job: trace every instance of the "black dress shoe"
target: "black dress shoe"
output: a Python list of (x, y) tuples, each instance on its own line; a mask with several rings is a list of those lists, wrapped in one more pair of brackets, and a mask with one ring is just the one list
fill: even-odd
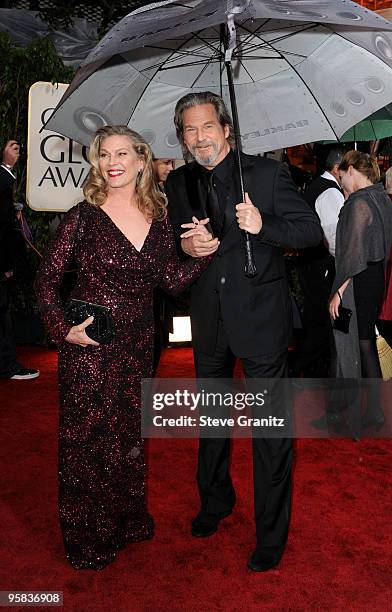
[(385, 422), (385, 418), (384, 414), (381, 410), (380, 412), (373, 414), (373, 415), (365, 413), (361, 419), (361, 431), (365, 430), (372, 427), (377, 431), (382, 428)]
[(330, 429), (339, 434), (344, 428), (345, 422), (343, 415), (338, 413), (327, 413), (320, 418), (313, 420), (310, 423), (313, 427), (319, 430), (325, 430)]
[(259, 572), (267, 571), (277, 566), (282, 556), (284, 550), (284, 546), (279, 546), (265, 547), (261, 546), (256, 548), (247, 564), (248, 568), (254, 571)]
[(21, 367), (15, 374), (10, 377), (11, 380), (28, 380), (33, 379), (39, 377), (40, 373), (40, 371), (36, 369)]
[(220, 521), (230, 515), (231, 511), (220, 515), (203, 512), (199, 513), (192, 522), (192, 536), (197, 537), (208, 537), (212, 535), (217, 531)]

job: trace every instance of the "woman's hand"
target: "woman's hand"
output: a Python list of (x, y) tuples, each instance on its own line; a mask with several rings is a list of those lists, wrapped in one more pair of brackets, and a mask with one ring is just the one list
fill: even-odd
[(93, 316), (89, 316), (85, 321), (80, 324), (76, 326), (71, 327), (69, 332), (65, 339), (67, 342), (78, 345), (84, 347), (88, 345), (99, 346), (99, 344), (90, 338), (86, 333), (86, 328), (93, 322), (94, 318)]
[(332, 319), (334, 320), (339, 317), (338, 310), (339, 306), (341, 302), (341, 299), (345, 291), (351, 280), (351, 276), (342, 284), (338, 290), (334, 295), (329, 304), (329, 312)]
[(209, 218), (198, 220), (194, 215), (192, 218), (192, 223), (187, 223), (181, 224), (181, 228), (189, 230), (180, 235), (180, 239), (189, 238), (195, 235), (201, 235), (208, 236), (209, 240), (214, 239), (212, 235), (205, 226), (209, 223)]
[(336, 292), (331, 300), (329, 304), (329, 313), (332, 319), (334, 320), (339, 317), (338, 310), (340, 303), (340, 299), (338, 293), (339, 292)]
[(192, 217), (192, 223), (182, 224), (181, 227), (188, 230), (181, 235), (181, 246), (183, 251), (187, 254), (193, 257), (203, 257), (211, 255), (219, 248), (219, 240), (210, 233), (205, 226), (209, 223), (209, 218), (199, 220), (195, 217)]

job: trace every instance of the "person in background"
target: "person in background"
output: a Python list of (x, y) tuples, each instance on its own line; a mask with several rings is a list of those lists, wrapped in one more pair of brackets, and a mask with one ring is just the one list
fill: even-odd
[(167, 178), (170, 173), (174, 168), (174, 160), (169, 158), (155, 158), (154, 156), (153, 161), (156, 179), (160, 188), (164, 191)]
[(344, 153), (342, 149), (334, 148), (328, 153), (325, 163), (325, 171), (308, 185), (303, 194), (306, 201), (312, 209), (318, 214), (324, 235), (323, 239), (317, 247), (302, 249), (299, 253), (297, 263), (298, 277), (303, 296), (303, 307), (302, 320), (303, 328), (294, 357), (293, 370), (293, 376), (300, 376), (322, 378), (329, 376), (331, 358), (332, 334), (331, 324), (328, 312), (328, 304), (335, 272), (335, 237), (339, 214), (344, 202), (344, 197), (339, 182), (339, 164), (342, 160)]
[(30, 380), (38, 377), (40, 373), (38, 369), (25, 367), (18, 362), (16, 351), (16, 346), (9, 305), (8, 285), (13, 277), (15, 261), (18, 255), (18, 238), (16, 212), (14, 205), (14, 199), (13, 195), (16, 178), (14, 172), (14, 167), (18, 160), (20, 149), (15, 139), (7, 142), (3, 150), (0, 168), (0, 378), (16, 380)]
[(385, 189), (387, 193), (391, 200), (392, 200), (392, 167), (389, 167), (385, 174)]
[[(377, 325), (381, 335), (384, 337), (388, 344), (392, 347), (392, 249), (391, 249), (386, 269), (385, 288), (385, 292), (383, 301), (380, 312), (379, 318)], [(385, 174), (385, 189), (391, 201), (391, 207), (392, 205), (392, 167), (390, 167)]]
[(325, 172), (313, 182), (304, 193), (304, 196), (309, 205), (314, 206), (314, 210), (318, 214), (324, 235), (324, 242), (331, 256), (335, 258), (335, 250), (336, 230), (340, 212), (345, 200), (342, 188), (340, 184), (339, 166), (344, 156), (344, 150), (340, 148), (334, 148), (328, 153), (325, 164)]
[[(170, 326), (167, 322), (167, 311), (170, 310), (170, 305), (174, 299), (165, 294), (158, 286), (154, 291), (153, 303), (154, 311), (155, 328), (154, 335), (153, 377), (157, 371), (163, 347), (167, 345)], [(174, 169), (174, 160), (167, 158), (153, 158), (155, 177), (160, 189), (164, 194), (166, 180), (169, 174)]]
[[(117, 551), (129, 544), (153, 537), (153, 520), (147, 511), (145, 495), (146, 478), (143, 441), (141, 437), (141, 380), (152, 376), (153, 326), (152, 290), (158, 285), (168, 292), (180, 292), (197, 278), (210, 262), (210, 258), (181, 262), (177, 255), (171, 226), (166, 215), (166, 197), (156, 186), (151, 149), (141, 136), (125, 126), (104, 126), (95, 133), (89, 151), (91, 169), (84, 187), (85, 200), (69, 210), (60, 223), (55, 237), (48, 247), (37, 277), (36, 290), (44, 322), (59, 350), (60, 417), (59, 446), (59, 514), (67, 558), (75, 569), (102, 569), (114, 560)], [(77, 266), (77, 281), (70, 298), (101, 305), (111, 310), (115, 335), (110, 344), (98, 343), (88, 335), (93, 316), (76, 326), (67, 322), (59, 291), (62, 278), (71, 261)]]
[[(332, 289), (329, 310), (331, 318), (335, 321), (339, 316), (339, 304), (353, 311), (349, 326), (349, 334), (334, 328), (337, 358), (335, 375), (337, 379), (378, 379), (382, 378), (376, 345), (375, 327), (384, 293), (385, 283), (385, 268), (392, 243), (392, 208), (389, 196), (380, 182), (380, 173), (377, 160), (368, 154), (357, 151), (348, 151), (339, 165), (340, 182), (349, 195), (340, 213), (336, 236), (336, 274)], [(380, 428), (384, 422), (384, 415), (380, 404), (379, 385), (369, 384), (366, 412), (361, 419), (361, 429), (371, 427)]]

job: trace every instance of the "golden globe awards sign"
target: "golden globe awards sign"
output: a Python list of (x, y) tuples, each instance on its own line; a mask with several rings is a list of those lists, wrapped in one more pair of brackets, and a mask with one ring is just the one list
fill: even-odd
[(82, 187), (89, 171), (87, 148), (64, 136), (44, 129), (45, 124), (67, 88), (66, 84), (53, 85), (47, 82), (37, 82), (31, 86), (29, 93), (28, 159), (27, 166), (27, 180), (26, 197), (28, 204), (32, 209), (42, 211), (65, 212), (83, 198)]

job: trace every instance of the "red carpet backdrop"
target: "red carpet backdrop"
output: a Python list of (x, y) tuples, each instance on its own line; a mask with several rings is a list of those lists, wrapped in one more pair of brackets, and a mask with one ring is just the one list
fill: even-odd
[[(64, 594), (64, 611), (122, 612), (147, 611), (327, 610), (384, 611), (391, 609), (392, 593), (390, 570), (392, 566), (392, 449), (390, 440), (363, 440), (358, 443), (347, 440), (299, 440), (296, 444), (292, 525), (287, 550), (279, 567), (265, 574), (251, 573), (245, 566), (255, 542), (252, 515), (251, 452), (249, 441), (234, 440), (232, 473), (239, 499), (233, 515), (224, 521), (217, 534), (207, 540), (190, 537), (190, 520), (199, 508), (195, 480), (197, 444), (195, 440), (152, 440), (149, 444), (149, 506), (156, 522), (156, 536), (152, 541), (131, 545), (118, 555), (117, 561), (102, 572), (74, 571), (65, 561), (57, 515), (56, 458), (58, 418), (55, 351), (30, 349), (23, 352), (23, 362), (41, 369), (41, 377), (30, 382), (0, 381), (2, 490), (1, 501), (1, 571), (0, 590), (61, 590)], [(189, 377), (193, 375), (191, 349), (169, 349), (164, 354), (160, 369), (160, 376)]]

